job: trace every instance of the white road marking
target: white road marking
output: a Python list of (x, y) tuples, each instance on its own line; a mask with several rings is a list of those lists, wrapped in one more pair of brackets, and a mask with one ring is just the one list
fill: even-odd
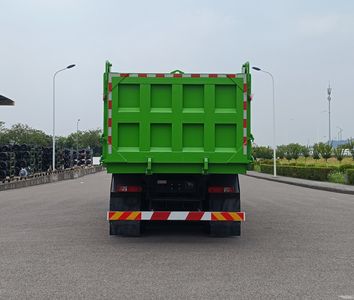
[(342, 299), (348, 299), (346, 300), (354, 299), (354, 295), (339, 295), (338, 297)]

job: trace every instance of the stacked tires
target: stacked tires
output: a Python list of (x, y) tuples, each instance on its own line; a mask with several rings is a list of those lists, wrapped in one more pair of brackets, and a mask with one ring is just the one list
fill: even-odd
[[(52, 167), (52, 147), (41, 147), (25, 144), (14, 144), (12, 145), (0, 145), (0, 180), (2, 180), (16, 176), (19, 176), (20, 171), (22, 168), (26, 169), (28, 175), (50, 171)], [(92, 165), (92, 161), (93, 153), (91, 149), (85, 149), (80, 149), (78, 154), (76, 150), (68, 149), (60, 149), (56, 151), (56, 169), (67, 169), (76, 166), (87, 166)]]
[(2, 180), (6, 178), (7, 177), (13, 177), (15, 174), (15, 156), (13, 152), (12, 153), (12, 149), (11, 145), (2, 145), (4, 146), (0, 146), (0, 180)]

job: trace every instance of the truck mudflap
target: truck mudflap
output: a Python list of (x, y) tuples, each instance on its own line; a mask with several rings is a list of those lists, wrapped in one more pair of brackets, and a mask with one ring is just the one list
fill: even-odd
[(229, 221), (240, 222), (245, 221), (245, 212), (221, 212), (193, 211), (107, 211), (107, 220), (110, 221)]

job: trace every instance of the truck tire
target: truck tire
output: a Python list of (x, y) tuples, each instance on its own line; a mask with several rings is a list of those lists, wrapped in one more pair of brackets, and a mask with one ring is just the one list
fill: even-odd
[[(119, 178), (123, 176), (118, 176), (114, 174), (112, 177), (112, 184), (110, 200), (110, 211), (141, 211), (141, 202), (142, 193), (131, 193), (127, 194), (114, 192), (116, 186), (118, 182), (124, 181), (125, 177)], [(130, 237), (140, 236), (141, 230), (141, 221), (109, 221), (109, 231), (110, 235), (118, 235)]]
[[(210, 221), (210, 235), (217, 237), (238, 236), (242, 235), (241, 234), (241, 222), (216, 221)], [(225, 199), (213, 197), (210, 199), (211, 211), (240, 211), (240, 201), (239, 197), (231, 198), (225, 198)]]
[[(140, 221), (110, 221), (110, 235), (133, 236), (140, 236), (141, 230), (141, 226)], [(140, 211), (140, 196), (138, 195), (134, 196), (132, 195), (128, 197), (111, 197), (110, 204), (110, 211)]]
[[(237, 174), (221, 174), (215, 175), (210, 175), (208, 182), (208, 186), (226, 186), (233, 187), (236, 192), (228, 194), (226, 193), (209, 193), (208, 200), (208, 207), (210, 211), (227, 212), (236, 212), (240, 211), (241, 207), (240, 202), (240, 192), (239, 179)], [(210, 235), (218, 237), (235, 236), (240, 236), (241, 232), (241, 222), (229, 221), (210, 221)]]

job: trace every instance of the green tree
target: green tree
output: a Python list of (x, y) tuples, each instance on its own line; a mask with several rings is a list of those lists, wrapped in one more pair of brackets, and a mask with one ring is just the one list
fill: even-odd
[(101, 129), (93, 129), (95, 130), (79, 131), (77, 134), (76, 132), (69, 135), (66, 139), (66, 147), (76, 149), (78, 143), (79, 148), (89, 148), (93, 150), (95, 156), (97, 156), (101, 155), (101, 147), (100, 140), (102, 133)]
[(313, 159), (318, 160), (320, 159), (319, 146), (318, 144), (314, 144), (312, 154)]
[(67, 147), (67, 138), (63, 136), (60, 136), (56, 137), (56, 148), (61, 149), (65, 148), (69, 148), (71, 147)]
[(293, 157), (292, 156), (291, 147), (290, 149), (289, 145), (286, 145), (285, 148), (285, 157), (288, 161), (289, 162), (291, 161)]
[(269, 147), (261, 146), (254, 146), (252, 149), (252, 154), (255, 159), (272, 159), (273, 155), (273, 153), (272, 149), (268, 146)]
[(51, 142), (51, 137), (40, 130), (34, 129), (24, 124), (17, 123), (13, 125), (10, 129), (0, 130), (5, 133), (2, 134), (1, 143), (30, 144), (41, 146), (49, 146)]
[(335, 156), (337, 160), (341, 163), (342, 159), (343, 161), (344, 155), (345, 148), (344, 148), (340, 146), (339, 146), (333, 149), (333, 151)]
[(1, 121), (0, 122), (0, 144), (6, 144), (7, 142), (7, 129), (5, 127), (5, 122)]
[(321, 154), (322, 158), (324, 158), (327, 164), (328, 159), (331, 158), (332, 154), (332, 152), (333, 148), (331, 144), (319, 143), (318, 145), (319, 153)]
[(288, 148), (288, 150), (290, 154), (291, 158), (295, 159), (296, 162), (297, 160), (298, 159), (300, 155), (302, 150), (302, 146), (296, 143), (292, 143), (287, 146)]
[(286, 145), (281, 145), (277, 147), (277, 157), (281, 158), (279, 159), (284, 159), (287, 147), (286, 149)]
[(354, 140), (352, 139), (348, 139), (348, 142), (345, 146), (345, 148), (349, 149), (350, 153), (351, 151), (352, 158), (354, 161)]
[(302, 155), (305, 159), (305, 165), (307, 161), (307, 159), (310, 155), (310, 150), (309, 146), (301, 146), (301, 151)]
[[(40, 130), (34, 129), (25, 124), (21, 124), (19, 123), (14, 125), (10, 128), (5, 128), (5, 123), (0, 120), (0, 144), (7, 144), (11, 143), (20, 144), (27, 144), (47, 147), (51, 147), (52, 143), (52, 137)], [(56, 136), (56, 146), (60, 149), (67, 148), (72, 149), (76, 149), (77, 145), (77, 139), (79, 142), (79, 148), (88, 148), (92, 149), (95, 156), (100, 156), (102, 151), (100, 142), (102, 133), (101, 129), (91, 129), (93, 130), (79, 131), (78, 135), (76, 132), (66, 137), (64, 136)]]

